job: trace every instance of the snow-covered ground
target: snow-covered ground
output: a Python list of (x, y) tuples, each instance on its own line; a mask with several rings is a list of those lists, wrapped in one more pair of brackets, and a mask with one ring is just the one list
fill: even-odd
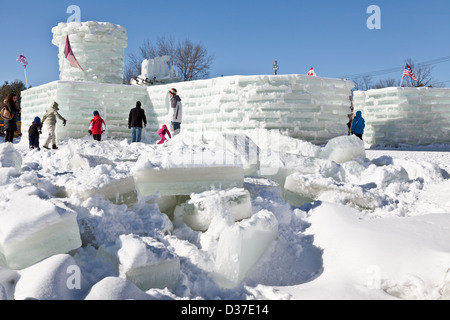
[[(278, 145), (280, 172), (289, 172), (282, 176), (245, 176), (243, 187), (251, 196), (251, 209), (254, 215), (264, 213), (276, 217), (278, 234), (240, 283), (230, 288), (218, 285), (215, 262), (220, 233), (237, 222), (227, 219), (225, 206), (216, 205), (207, 231), (195, 231), (180, 220), (165, 215), (157, 196), (141, 197), (135, 191), (132, 179), (138, 167), (150, 164), (162, 168), (184, 149), (193, 150), (193, 154), (204, 152), (209, 146), (193, 139), (178, 136), (162, 147), (151, 142), (131, 144), (126, 140), (107, 140), (97, 143), (89, 138), (64, 140), (56, 151), (29, 151), (26, 139), (15, 145), (0, 144), (0, 221), (0, 243), (6, 243), (5, 221), (14, 214), (42, 214), (41, 204), (48, 203), (67, 212), (76, 212), (83, 246), (66, 253), (55, 254), (30, 266), (17, 270), (0, 267), (0, 299), (139, 299), (212, 300), (381, 299), (450, 299), (450, 146), (439, 146), (365, 149), (365, 156), (338, 163), (319, 157), (324, 147), (284, 137)], [(144, 264), (153, 257), (141, 255), (140, 239), (161, 244), (165, 256), (178, 257), (179, 277), (171, 288), (142, 290), (123, 276), (124, 266)], [(290, 204), (285, 199), (284, 181), (288, 174), (292, 186), (310, 200), (303, 203), (290, 192)], [(221, 190), (211, 190), (201, 195), (214, 202)], [(69, 278), (79, 270), (82, 277), (71, 284)], [(22, 228), (33, 228), (24, 223)], [(200, 177), (190, 176), (195, 181)]]

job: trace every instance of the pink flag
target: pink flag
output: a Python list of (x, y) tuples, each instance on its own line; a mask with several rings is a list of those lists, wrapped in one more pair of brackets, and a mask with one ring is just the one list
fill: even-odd
[(26, 69), (26, 68), (28, 64), (28, 62), (25, 56), (21, 55), (17, 58), (17, 61), (21, 62), (24, 68)]
[(316, 74), (314, 70), (312, 69), (314, 68), (311, 68), (308, 73), (308, 76), (316, 76)]
[(84, 71), (82, 67), (80, 65), (75, 57), (70, 44), (69, 37), (68, 35), (66, 39), (65, 53), (65, 57), (68, 61), (69, 60), (71, 66), (77, 68), (78, 68)]

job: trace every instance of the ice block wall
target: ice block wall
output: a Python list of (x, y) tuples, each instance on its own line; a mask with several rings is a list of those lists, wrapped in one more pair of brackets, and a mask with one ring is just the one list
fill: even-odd
[[(129, 111), (135, 107), (137, 101), (141, 101), (142, 107), (146, 112), (149, 121), (155, 118), (148, 106), (148, 97), (145, 88), (136, 86), (82, 82), (56, 81), (48, 84), (32, 88), (22, 92), (22, 119), (25, 135), (27, 136), (26, 131), (36, 116), (42, 118), (53, 101), (58, 102), (61, 115), (67, 119), (67, 127), (63, 126), (61, 122), (57, 125), (57, 139), (72, 138), (81, 138), (87, 135), (89, 123), (93, 116), (93, 111), (97, 110), (106, 123), (107, 129), (106, 133), (108, 138), (128, 138), (132, 135), (128, 127), (128, 121)], [(45, 125), (43, 134), (46, 138)], [(152, 128), (157, 128), (155, 122)]]
[[(52, 29), (53, 35), (52, 43), (59, 48), (60, 80), (69, 81), (89, 81), (101, 83), (123, 84), (124, 60), (124, 50), (127, 46), (127, 36), (126, 29), (121, 26), (102, 22), (88, 21), (90, 22), (82, 22), (60, 23)], [(66, 37), (69, 36), (70, 43), (74, 54), (84, 71), (77, 68), (71, 67), (69, 62), (65, 57)]]
[[(329, 139), (346, 134), (350, 102), (349, 99), (354, 83), (350, 81), (312, 77), (300, 75), (262, 75), (260, 76), (233, 76), (148, 87), (149, 102), (150, 108), (154, 110), (160, 125), (170, 123), (169, 115), (170, 103), (168, 92), (170, 88), (175, 87), (182, 100), (184, 109), (182, 130), (200, 131), (206, 132), (255, 129), (260, 128), (280, 130), (293, 137), (300, 138), (315, 143), (326, 143)], [(209, 134), (204, 134), (206, 140)]]
[(363, 139), (370, 144), (380, 144), (395, 145), (402, 144), (421, 145), (437, 143), (450, 143), (450, 89), (438, 88), (407, 88), (394, 87), (388, 88), (354, 92), (354, 101), (355, 111), (362, 111), (366, 122), (366, 127)]

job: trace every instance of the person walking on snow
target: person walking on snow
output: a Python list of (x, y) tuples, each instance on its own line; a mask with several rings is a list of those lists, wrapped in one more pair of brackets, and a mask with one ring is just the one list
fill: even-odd
[(56, 145), (56, 132), (55, 134), (56, 128), (57, 118), (58, 118), (63, 121), (63, 125), (66, 126), (67, 120), (59, 114), (59, 106), (57, 102), (53, 102), (49, 108), (47, 110), (43, 118), (42, 119), (42, 126), (46, 125), (47, 127), (48, 125), (48, 137), (46, 141), (43, 146), (44, 148), (50, 150), (49, 145), (51, 141), (52, 144), (52, 149), (59, 149)]
[(169, 137), (170, 140), (172, 137), (169, 130), (168, 129), (166, 125), (162, 125), (164, 126), (158, 131), (158, 135), (162, 138), (161, 139), (157, 144), (164, 144), (165, 141), (167, 141), (166, 137), (166, 133)]
[(355, 116), (352, 122), (351, 133), (363, 140), (362, 137), (364, 133), (365, 125), (365, 121), (363, 117), (362, 118), (362, 113), (361, 111), (357, 111)]
[(177, 94), (177, 90), (173, 88), (169, 91), (169, 95), (171, 104), (171, 110), (172, 114), (171, 121), (171, 129), (172, 131), (174, 136), (180, 133), (181, 129), (182, 117), (182, 106), (181, 99)]
[(147, 120), (146, 117), (145, 112), (141, 107), (141, 102), (137, 100), (136, 107), (130, 110), (128, 121), (128, 128), (133, 130), (132, 131), (132, 143), (137, 142), (141, 142), (142, 132), (143, 127), (145, 128), (147, 124)]
[(94, 140), (99, 141), (101, 141), (101, 137), (104, 132), (106, 129), (106, 125), (105, 121), (101, 118), (98, 111), (94, 111), (93, 113), (94, 117), (90, 122), (89, 127), (89, 131), (90, 135), (93, 135)]

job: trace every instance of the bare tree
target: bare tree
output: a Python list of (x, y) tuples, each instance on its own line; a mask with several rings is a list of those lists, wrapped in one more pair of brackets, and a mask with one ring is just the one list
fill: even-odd
[(176, 75), (184, 81), (194, 80), (207, 77), (213, 60), (212, 56), (208, 55), (207, 49), (202, 45), (192, 43), (189, 39), (176, 44), (174, 37), (167, 38), (163, 36), (156, 39), (156, 44), (152, 44), (149, 40), (145, 40), (139, 49), (137, 53), (133, 53), (129, 54), (129, 60), (124, 73), (124, 83), (130, 83), (130, 80), (138, 76), (141, 72), (142, 61), (146, 59), (153, 59), (162, 56), (169, 56), (171, 64), (170, 68), (174, 67)]
[(176, 51), (175, 60), (175, 65), (179, 76), (185, 81), (187, 81), (205, 78), (209, 75), (209, 70), (213, 61), (213, 57), (208, 55), (206, 48), (201, 45), (196, 45), (189, 40), (186, 40), (179, 44)]
[(392, 78), (387, 78), (389, 79), (385, 79), (379, 80), (379, 81), (375, 86), (376, 89), (384, 88), (389, 87), (396, 87), (400, 86), (400, 81)]
[(372, 77), (369, 75), (364, 75), (364, 76), (354, 79), (353, 81), (355, 85), (355, 89), (353, 90), (359, 90), (363, 91), (368, 90), (372, 88)]
[(437, 81), (433, 78), (432, 73), (434, 67), (430, 65), (420, 63), (416, 63), (410, 58), (405, 61), (405, 64), (408, 64), (412, 69), (414, 74), (418, 81), (415, 81), (409, 77), (405, 77), (403, 81), (403, 85), (409, 87), (444, 87), (444, 84)]

